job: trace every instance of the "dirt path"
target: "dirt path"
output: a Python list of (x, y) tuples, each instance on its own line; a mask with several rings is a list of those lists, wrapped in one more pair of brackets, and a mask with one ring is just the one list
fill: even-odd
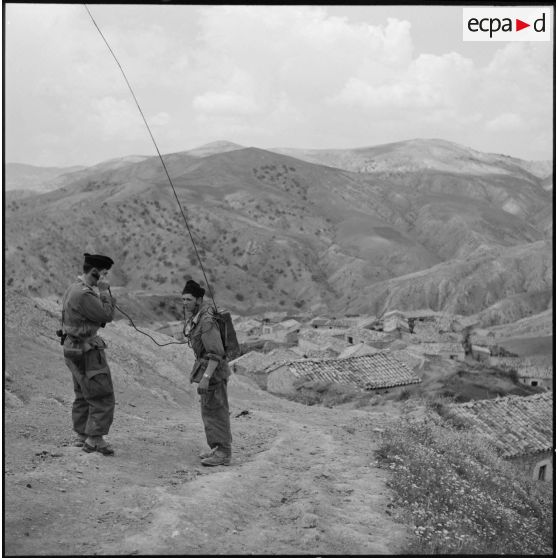
[[(67, 419), (68, 405), (48, 398), (34, 400), (10, 412), (6, 427), (7, 437), (5, 503), (5, 542), (7, 554), (249, 554), (330, 553), (369, 554), (396, 553), (404, 541), (405, 529), (391, 522), (386, 510), (390, 495), (385, 487), (385, 472), (374, 466), (375, 431), (387, 417), (381, 414), (303, 406), (260, 392), (243, 378), (235, 378), (230, 388), (234, 443), (233, 464), (229, 467), (203, 468), (196, 455), (205, 445), (196, 403), (186, 410), (175, 405), (155, 406), (152, 401), (139, 409), (120, 403), (111, 439), (118, 453), (111, 458), (84, 452), (67, 444), (72, 438), (62, 420)], [(39, 443), (40, 429), (30, 427), (39, 415), (56, 432), (66, 431), (60, 444), (54, 444), (52, 438)]]

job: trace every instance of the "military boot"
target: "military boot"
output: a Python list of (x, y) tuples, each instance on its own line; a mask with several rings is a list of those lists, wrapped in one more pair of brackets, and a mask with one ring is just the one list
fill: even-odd
[(84, 444), (87, 438), (87, 435), (83, 434), (77, 434), (77, 436), (72, 443), (74, 447), (83, 447)]
[(217, 466), (221, 465), (226, 466), (230, 465), (231, 457), (223, 452), (218, 450), (216, 450), (211, 457), (206, 458), (201, 461), (202, 465), (207, 466)]
[(204, 459), (206, 459), (214, 455), (218, 448), (216, 445), (215, 447), (205, 451), (199, 454), (199, 458), (203, 460)]
[(102, 436), (89, 436), (85, 442), (82, 449), (87, 453), (98, 452), (106, 456), (114, 455), (114, 451), (112, 447), (104, 440)]

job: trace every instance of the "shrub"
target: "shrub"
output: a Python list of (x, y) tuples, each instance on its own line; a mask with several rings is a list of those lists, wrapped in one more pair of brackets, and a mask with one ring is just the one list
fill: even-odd
[(388, 427), (383, 433), (377, 455), (382, 466), (394, 472), (388, 484), (395, 491), (396, 517), (400, 520), (413, 525), (415, 536), (407, 550), (410, 554), (489, 554), (529, 554), (552, 553), (553, 535), (552, 492), (542, 483), (527, 479), (511, 464), (500, 458), (492, 443), (469, 430), (457, 430), (427, 408), (425, 419), (419, 420), (405, 417)]
[(403, 401), (408, 400), (411, 394), (409, 390), (407, 389), (403, 389), (399, 394), (397, 398), (399, 401)]

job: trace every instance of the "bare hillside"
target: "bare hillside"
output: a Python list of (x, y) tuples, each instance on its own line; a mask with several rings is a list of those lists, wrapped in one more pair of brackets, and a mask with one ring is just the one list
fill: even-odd
[[(538, 300), (530, 294), (549, 290), (548, 264), (551, 248), (552, 213), (548, 211), (553, 196), (525, 166), (502, 156), (473, 153), (462, 147), (436, 140), (420, 140), (369, 148), (370, 157), (386, 159), (386, 169), (358, 173), (259, 149), (220, 142), (189, 151), (164, 156), (214, 291), (222, 304), (242, 314), (270, 309), (324, 313), (350, 307), (351, 311), (400, 304), (408, 307), (442, 309), (467, 314), (484, 310), (501, 300), (522, 297), (523, 303), (501, 313), (518, 319), (540, 309), (527, 304)], [(78, 272), (83, 251), (106, 252), (114, 258), (113, 284), (130, 292), (147, 291), (174, 297), (189, 275), (202, 280), (201, 270), (159, 158), (139, 156), (109, 161), (64, 176), (63, 186), (45, 194), (7, 200), (6, 209), (6, 286), (42, 296), (61, 294), (70, 274)], [(413, 169), (396, 165), (395, 160), (406, 156), (412, 161), (433, 160), (439, 163)], [(510, 277), (489, 279), (499, 271), (487, 271), (488, 258), (498, 259)], [(411, 297), (407, 278), (423, 278), (413, 284)], [(454, 293), (440, 294), (437, 282)]]

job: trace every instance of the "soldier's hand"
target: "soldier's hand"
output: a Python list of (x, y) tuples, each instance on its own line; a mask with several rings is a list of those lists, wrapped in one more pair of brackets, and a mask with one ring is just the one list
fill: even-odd
[(100, 291), (107, 290), (109, 289), (110, 285), (108, 281), (106, 279), (102, 278), (98, 280), (97, 285)]
[(207, 393), (209, 384), (209, 379), (208, 377), (204, 375), (200, 381), (197, 388), (197, 393), (199, 394), (203, 394)]

